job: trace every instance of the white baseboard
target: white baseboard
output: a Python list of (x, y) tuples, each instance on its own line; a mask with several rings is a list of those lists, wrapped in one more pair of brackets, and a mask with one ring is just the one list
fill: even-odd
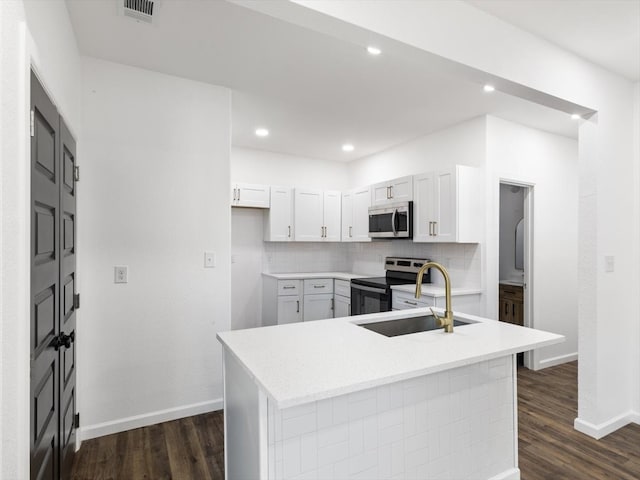
[(514, 468), (503, 472), (497, 475), (490, 478), (489, 480), (520, 480), (521, 477), (519, 468)]
[(596, 439), (599, 439), (631, 423), (635, 423), (640, 424), (640, 414), (634, 411), (630, 411), (626, 413), (615, 417), (607, 421), (596, 425), (576, 417), (574, 421), (574, 428), (579, 431)]
[(550, 367), (578, 360), (578, 352), (562, 355), (550, 358), (539, 361), (536, 369), (534, 370), (539, 370)]
[(79, 430), (79, 436), (81, 441), (155, 424), (219, 410), (223, 409), (223, 398), (219, 399), (162, 410), (92, 425), (81, 426)]

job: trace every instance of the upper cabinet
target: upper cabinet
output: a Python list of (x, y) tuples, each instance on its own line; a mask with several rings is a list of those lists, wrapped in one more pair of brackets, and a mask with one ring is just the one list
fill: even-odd
[(314, 189), (296, 189), (294, 191), (294, 216), (295, 232), (294, 237), (296, 241), (340, 241), (341, 217), (341, 193), (337, 191), (325, 191)]
[(240, 183), (235, 183), (231, 185), (231, 206), (236, 207), (270, 208), (270, 188), (268, 185), (264, 185)]
[(415, 198), (414, 205), (414, 242), (442, 242), (475, 243), (481, 241), (482, 225), (481, 178), (478, 168), (463, 166), (456, 166), (445, 170), (418, 175), (414, 177)]
[(342, 242), (370, 242), (371, 240), (368, 234), (368, 210), (371, 203), (371, 191), (370, 187), (363, 187), (363, 188), (351, 190), (342, 194)]
[(413, 200), (414, 195), (413, 188), (413, 176), (406, 176), (379, 183), (372, 186), (371, 201), (372, 206), (382, 205)]
[(283, 241), (285, 242), (294, 240), (294, 218), (293, 213), (294, 209), (293, 200), (293, 189), (289, 187), (271, 186), (270, 191), (270, 208), (265, 210), (264, 225), (264, 241)]

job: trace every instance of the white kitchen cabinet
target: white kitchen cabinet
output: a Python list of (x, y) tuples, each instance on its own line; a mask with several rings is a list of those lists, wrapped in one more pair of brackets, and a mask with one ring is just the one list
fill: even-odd
[(482, 198), (481, 193), (482, 180), (478, 168), (457, 165), (448, 169), (414, 176), (414, 217), (413, 242), (424, 242), (476, 243), (480, 241), (483, 230)]
[(334, 297), (333, 293), (328, 294), (304, 294), (304, 309), (303, 320), (306, 321), (320, 320), (334, 317)]
[(303, 316), (303, 321), (308, 321), (333, 318), (334, 306), (334, 282), (333, 278), (315, 278), (313, 279), (305, 279), (303, 282), (304, 299)]
[(369, 227), (368, 220), (368, 210), (371, 204), (371, 191), (370, 187), (365, 187), (356, 189), (343, 193), (342, 198), (342, 242), (370, 242), (371, 240), (368, 234)]
[(293, 241), (294, 237), (294, 220), (293, 189), (289, 187), (271, 186), (270, 191), (270, 208), (265, 210), (264, 219), (264, 241), (277, 241), (284, 242)]
[(351, 297), (350, 286), (350, 281), (336, 279), (334, 282), (334, 318), (350, 316)]
[(279, 296), (277, 302), (277, 325), (299, 322), (302, 320), (302, 305), (301, 303), (302, 299), (300, 295), (294, 295), (290, 296)]
[(407, 201), (413, 201), (413, 176), (406, 176), (383, 182), (376, 184), (371, 187), (371, 205), (376, 206)]
[(263, 276), (263, 285), (262, 318), (263, 325), (277, 325), (281, 324), (299, 322), (303, 320), (303, 290), (302, 281), (297, 279), (293, 280), (286, 280), (276, 279), (270, 276)]
[(294, 193), (294, 237), (296, 241), (340, 241), (341, 217), (341, 193), (337, 191), (325, 191), (314, 189), (301, 189), (295, 188)]
[[(437, 295), (431, 295), (423, 293), (419, 299), (416, 299), (413, 292), (408, 292), (392, 289), (392, 310), (401, 310), (413, 308), (435, 307), (445, 309), (446, 307), (446, 298), (443, 294)], [(454, 312), (478, 315), (482, 315), (481, 293), (463, 292), (452, 290), (452, 308)]]
[(231, 206), (236, 207), (242, 207), (263, 208), (268, 209), (270, 206), (270, 186), (266, 185), (239, 183), (233, 183), (231, 186)]

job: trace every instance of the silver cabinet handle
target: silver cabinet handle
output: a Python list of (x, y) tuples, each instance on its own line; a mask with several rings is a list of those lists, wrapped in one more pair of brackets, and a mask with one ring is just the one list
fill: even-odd
[(235, 187), (233, 190), (233, 200), (235, 203), (236, 199), (236, 193), (237, 189)]
[(392, 198), (390, 192), (390, 188), (392, 187), (388, 186), (387, 187), (387, 199), (391, 199)]
[(239, 203), (241, 195), (241, 190), (239, 187), (237, 190), (238, 194), (237, 192), (237, 199)]
[(393, 187), (393, 186), (392, 184), (389, 188), (390, 192), (390, 197), (388, 198), (392, 199), (394, 198)]
[(438, 235), (437, 230), (437, 223), (439, 222), (433, 222), (434, 225), (433, 230), (434, 231), (433, 235), (436, 236)]
[(432, 236), (433, 236), (433, 222), (429, 222), (429, 235)]
[(321, 238), (324, 238), (324, 228), (325, 227), (321, 226)]
[(325, 285), (314, 285), (314, 288), (325, 288)]
[(335, 301), (333, 297), (331, 300), (331, 310), (334, 310), (335, 308)]
[(284, 286), (283, 289), (295, 289), (295, 286)]
[(300, 302), (299, 300), (295, 301), (297, 302), (297, 308), (296, 313), (299, 313), (300, 311)]
[(291, 236), (291, 226), (288, 226), (288, 238), (292, 237)]
[(354, 227), (350, 226), (349, 227), (349, 236), (351, 239), (352, 235), (352, 228)]
[(416, 303), (418, 302), (414, 302), (406, 300), (405, 299), (404, 303), (407, 304), (415, 306), (419, 305)]

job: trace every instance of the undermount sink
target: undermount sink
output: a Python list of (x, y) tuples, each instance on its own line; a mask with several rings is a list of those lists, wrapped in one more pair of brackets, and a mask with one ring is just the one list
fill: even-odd
[[(418, 316), (363, 324), (357, 324), (359, 326), (386, 336), (391, 337), (433, 330), (442, 329), (433, 315)], [(454, 327), (464, 326), (475, 322), (467, 319), (463, 320), (454, 317)]]

